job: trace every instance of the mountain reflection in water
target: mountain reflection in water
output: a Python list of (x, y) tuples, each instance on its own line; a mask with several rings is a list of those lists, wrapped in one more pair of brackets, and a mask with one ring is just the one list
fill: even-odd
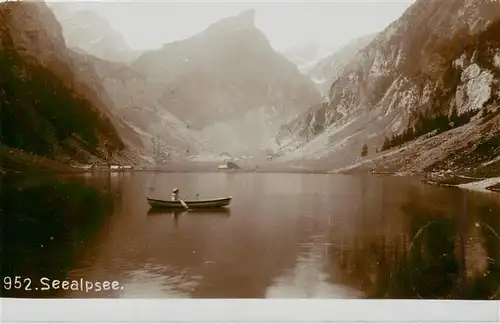
[[(2, 179), (2, 226), (3, 232), (2, 275), (65, 280), (119, 280), (122, 290), (104, 292), (3, 290), (1, 295), (9, 297), (36, 297), (205, 298), (410, 298), (499, 299), (500, 270), (498, 261), (500, 256), (500, 199), (498, 194), (475, 193), (456, 189), (426, 186), (412, 178), (349, 176), (309, 174), (283, 174), (167, 173), (157, 175), (143, 172), (36, 179)], [(169, 196), (172, 187), (179, 187), (183, 197), (217, 197), (233, 195), (230, 209), (203, 211), (150, 210), (146, 200), (147, 189), (152, 183), (155, 187), (154, 197), (162, 199)]]
[[(488, 204), (487, 195), (462, 191), (457, 189), (413, 188), (408, 196), (407, 201), (401, 204), (400, 212), (378, 213), (378, 222), (373, 217), (373, 210), (363, 210), (359, 216), (359, 226), (352, 231), (336, 231), (335, 237), (332, 241), (331, 258), (335, 259), (341, 271), (342, 280), (365, 292), (368, 298), (481, 299), (498, 299), (500, 291), (500, 238), (498, 234), (500, 227), (500, 210), (497, 196), (489, 195), (496, 203)], [(384, 208), (393, 201), (394, 192), (386, 191), (384, 186), (379, 194), (381, 207)], [(434, 197), (433, 193), (441, 193)], [(366, 196), (362, 201), (366, 202)]]

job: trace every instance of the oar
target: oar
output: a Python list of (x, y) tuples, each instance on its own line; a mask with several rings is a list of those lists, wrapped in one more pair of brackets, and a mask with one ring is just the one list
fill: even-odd
[(189, 209), (187, 204), (180, 198), (179, 199), (179, 200), (183, 207), (187, 210)]

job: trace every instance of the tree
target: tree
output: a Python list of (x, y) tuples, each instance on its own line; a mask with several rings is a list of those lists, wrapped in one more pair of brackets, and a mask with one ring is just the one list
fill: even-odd
[(386, 136), (385, 136), (382, 148), (382, 151), (384, 151), (390, 148), (390, 141), (388, 137)]
[(363, 157), (365, 157), (368, 153), (368, 148), (366, 143), (362, 146), (361, 155)]

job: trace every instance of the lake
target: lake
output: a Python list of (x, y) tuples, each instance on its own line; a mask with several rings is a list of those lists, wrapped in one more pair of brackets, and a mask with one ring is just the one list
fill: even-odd
[[(500, 299), (500, 195), (429, 186), (414, 178), (312, 174), (230, 173), (173, 173), (127, 172), (2, 180), (2, 295), (7, 297), (142, 298), (349, 298)], [(146, 198), (150, 187), (154, 188), (150, 196), (169, 200), (172, 188), (178, 187), (183, 198), (214, 198), (231, 195), (234, 199), (227, 211), (177, 213), (150, 210)], [(42, 290), (41, 278), (48, 281), (91, 282), (117, 281), (119, 288), (85, 291), (58, 287)]]

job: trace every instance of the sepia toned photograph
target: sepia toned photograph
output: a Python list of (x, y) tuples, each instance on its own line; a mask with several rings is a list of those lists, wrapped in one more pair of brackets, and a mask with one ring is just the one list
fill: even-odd
[(500, 300), (500, 1), (490, 0), (450, 0), (279, 2), (65, 1), (5, 1), (0, 1), (0, 137), (1, 297), (10, 298), (283, 299)]

